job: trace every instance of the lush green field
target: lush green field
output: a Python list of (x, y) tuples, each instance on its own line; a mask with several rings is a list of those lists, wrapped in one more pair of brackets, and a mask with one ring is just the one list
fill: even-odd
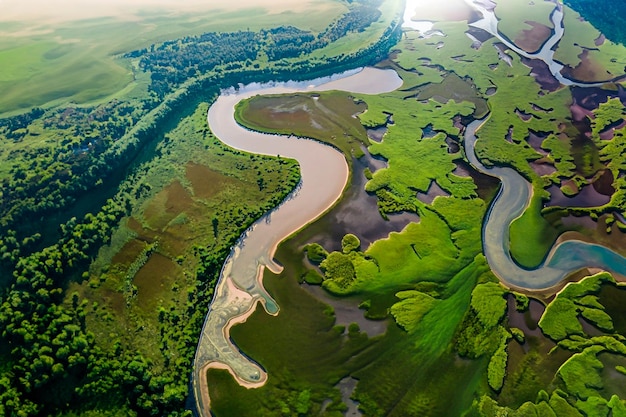
[(287, 6), (254, 7), (254, 3), (243, 10), (238, 6), (195, 5), (198, 10), (178, 12), (172, 5), (170, 9), (157, 6), (152, 12), (146, 12), (149, 2), (141, 10), (125, 12), (113, 11), (113, 16), (65, 22), (27, 20), (14, 24), (13, 33), (0, 32), (0, 116), (36, 106), (59, 104), (69, 101), (81, 104), (102, 102), (113, 97), (120, 98), (130, 93), (145, 90), (145, 85), (135, 79), (137, 72), (128, 61), (119, 59), (118, 55), (162, 41), (214, 31), (233, 31), (244, 29), (256, 30), (278, 26), (287, 22), (292, 25), (308, 30), (320, 31), (347, 9), (341, 1), (325, 0), (313, 8), (305, 5), (297, 7), (290, 12)]

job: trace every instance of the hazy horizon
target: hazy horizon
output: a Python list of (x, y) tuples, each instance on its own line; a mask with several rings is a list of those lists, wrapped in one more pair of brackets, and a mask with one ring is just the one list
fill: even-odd
[(236, 2), (216, 3), (205, 0), (187, 0), (183, 3), (176, 0), (112, 0), (108, 1), (100, 0), (55, 0), (51, 1), (35, 0), (0, 0), (0, 22), (29, 22), (38, 21), (43, 24), (57, 23), (101, 17), (113, 17), (134, 20), (133, 16), (139, 12), (151, 8), (176, 14), (198, 11), (219, 10), (239, 10), (260, 7), (265, 9), (270, 13), (295, 12), (318, 6), (314, 0), (310, 0), (296, 3), (290, 0), (240, 0)]

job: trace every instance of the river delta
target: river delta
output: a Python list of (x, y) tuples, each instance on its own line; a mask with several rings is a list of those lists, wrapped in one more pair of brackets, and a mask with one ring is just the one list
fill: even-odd
[[(529, 173), (528, 167), (518, 171), (519, 160), (504, 162), (512, 167), (497, 166), (502, 160), (503, 154), (489, 157), (489, 150), (484, 146), (478, 152), (475, 151), (475, 142), (482, 137), (480, 126), (491, 123), (487, 130), (487, 134), (493, 132), (492, 113), (496, 118), (501, 118), (504, 109), (497, 107), (498, 100), (494, 100), (487, 115), (476, 113), (478, 100), (488, 99), (495, 94), (502, 96), (508, 88), (501, 84), (502, 75), (489, 76), (484, 72), (488, 67), (490, 71), (507, 71), (505, 65), (515, 69), (510, 71), (509, 77), (526, 77), (533, 84), (532, 75), (525, 75), (520, 69), (519, 59), (541, 61), (550, 74), (543, 77), (553, 77), (561, 85), (568, 87), (589, 88), (605, 87), (607, 84), (618, 82), (621, 76), (596, 81), (577, 80), (562, 74), (564, 66), (554, 59), (556, 46), (566, 33), (563, 26), (564, 6), (555, 3), (547, 21), (555, 28), (536, 51), (526, 52), (499, 31), (497, 14), (497, 5), (494, 12), (494, 3), (465, 1), (467, 7), (483, 17), (470, 24), (470, 31), (474, 31), (469, 37), (475, 41), (470, 47), (479, 51), (487, 47), (483, 43), (493, 43), (497, 52), (495, 61), (481, 61), (474, 52), (463, 53), (442, 59), (439, 64), (436, 60), (425, 55), (420, 56), (416, 49), (419, 42), (425, 50), (434, 46), (437, 50), (446, 50), (447, 43), (456, 41), (447, 39), (457, 33), (453, 22), (439, 27), (426, 19), (422, 22), (408, 21), (418, 2), (408, 2), (404, 14), (405, 41), (396, 53), (398, 58), (383, 64), (388, 68), (386, 74), (396, 71), (403, 80), (401, 88), (399, 84), (389, 88), (391, 84), (379, 81), (391, 78), (373, 76), (377, 81), (368, 83), (382, 89), (376, 93), (379, 98), (370, 97), (375, 91), (359, 91), (355, 84), (345, 82), (355, 77), (351, 76), (333, 82), (337, 83), (333, 86), (322, 85), (324, 88), (314, 87), (319, 81), (311, 82), (309, 88), (298, 92), (311, 94), (312, 92), (333, 89), (348, 91), (356, 102), (365, 102), (368, 110), (357, 116), (370, 133), (370, 146), (361, 158), (372, 158), (369, 154), (378, 156), (383, 162), (368, 166), (366, 176), (371, 181), (364, 186), (370, 195), (376, 195), (379, 200), (378, 208), (383, 217), (393, 216), (396, 213), (414, 213), (422, 216), (422, 219), (415, 217), (413, 227), (417, 222), (426, 228), (425, 206), (432, 206), (432, 212), (438, 213), (452, 229), (452, 241), (458, 252), (457, 255), (446, 254), (444, 249), (440, 256), (445, 259), (446, 256), (454, 256), (458, 259), (470, 254), (464, 254), (463, 244), (472, 246), (475, 242), (464, 241), (458, 234), (464, 226), (451, 226), (460, 222), (451, 219), (453, 215), (450, 211), (456, 205), (458, 210), (455, 214), (460, 216), (461, 211), (471, 209), (478, 210), (478, 218), (474, 212), (471, 219), (480, 220), (484, 212), (484, 221), (479, 222), (483, 225), (474, 225), (472, 228), (465, 228), (467, 233), (477, 234), (482, 237), (482, 252), (485, 257), (482, 261), (479, 256), (469, 263), (477, 271), (485, 271), (481, 265), (488, 265), (491, 272), (488, 275), (497, 276), (503, 286), (496, 291), (492, 280), (478, 279), (479, 285), (471, 292), (471, 310), (479, 316), (479, 321), (486, 328), (481, 331), (494, 330), (503, 336), (500, 342), (496, 341), (491, 345), (497, 347), (489, 362), (489, 386), (496, 392), (502, 392), (507, 369), (521, 364), (507, 366), (507, 344), (524, 341), (518, 336), (519, 331), (523, 335), (524, 331), (518, 329), (506, 330), (500, 322), (505, 311), (497, 312), (496, 306), (487, 306), (480, 303), (500, 305), (508, 293), (509, 302), (514, 293), (518, 308), (523, 310), (525, 296), (513, 291), (518, 291), (549, 302), (557, 292), (555, 303), (569, 291), (562, 290), (566, 278), (573, 276), (583, 277), (584, 275), (576, 275), (588, 269), (590, 271), (606, 270), (615, 273), (617, 278), (626, 276), (626, 258), (618, 252), (623, 252), (623, 247), (610, 245), (610, 247), (603, 246), (602, 242), (593, 242), (593, 238), (579, 238), (569, 232), (562, 236), (570, 236), (564, 239), (550, 239), (543, 244), (550, 245), (540, 255), (543, 259), (533, 265), (522, 265), (515, 259), (515, 253), (511, 249), (511, 231), (513, 223), (521, 221), (523, 213), (532, 211), (538, 198), (545, 198), (536, 194), (541, 194), (538, 185), (542, 174), (546, 177), (558, 170), (542, 171), (534, 166), (536, 173)], [(247, 320), (259, 298), (267, 313), (274, 315), (290, 313), (280, 311), (280, 306), (263, 288), (263, 277), (272, 278), (263, 273), (263, 267), (267, 266), (273, 274), (282, 274), (283, 268), (276, 265), (272, 257), (278, 242), (286, 236), (286, 233), (269, 237), (268, 233), (261, 233), (272, 242), (265, 245), (256, 245), (246, 239), (254, 235), (256, 227), (262, 226), (272, 228), (278, 213), (284, 208), (281, 206), (266, 219), (262, 219), (249, 232), (241, 238), (241, 243), (233, 251), (222, 272), (220, 288), (230, 285), (232, 279), (240, 289), (248, 290), (250, 296), (230, 299), (226, 290), (221, 295), (219, 293), (213, 300), (196, 358), (196, 378), (204, 379), (198, 372), (199, 363), (203, 373), (208, 362), (208, 367), (225, 367), (241, 384), (250, 388), (263, 385), (267, 380), (266, 369), (259, 368), (253, 361), (256, 361), (253, 347), (251, 352), (238, 353), (237, 337), (234, 340), (229, 336), (229, 330), (236, 330), (230, 324)], [(422, 131), (422, 142), (434, 138), (445, 141), (448, 154), (456, 154), (445, 161), (451, 164), (452, 170), (426, 174), (428, 186), (409, 185), (414, 183), (424, 184), (424, 181), (396, 177), (401, 185), (404, 180), (408, 189), (416, 190), (419, 203), (409, 202), (409, 199), (397, 199), (393, 203), (384, 200), (390, 197), (380, 194), (381, 189), (394, 192), (393, 175), (385, 180), (379, 180), (383, 175), (390, 172), (392, 164), (399, 163), (406, 170), (409, 167), (394, 154), (393, 145), (385, 149), (387, 142), (396, 139), (390, 134), (399, 124), (402, 129), (403, 117), (399, 113), (401, 108), (393, 104), (393, 99), (410, 103), (407, 99), (415, 96), (409, 93), (416, 91), (421, 103), (431, 109), (426, 109), (426, 113), (417, 112), (410, 116), (424, 119), (416, 131)], [(371, 307), (372, 299), (367, 300), (368, 292), (384, 288), (385, 283), (368, 281), (367, 264), (372, 264), (373, 259), (380, 275), (380, 279), (384, 279), (383, 267), (379, 256), (383, 253), (375, 248), (388, 246), (386, 250), (397, 250), (396, 245), (382, 242), (368, 242), (363, 253), (359, 247), (349, 249), (343, 244), (339, 252), (323, 253), (321, 262), (311, 255), (312, 246), (308, 245), (308, 263), (305, 269), (313, 269), (326, 276), (323, 278), (323, 288), (335, 295), (351, 296), (347, 299), (365, 299), (360, 305), (361, 308), (365, 305), (365, 316), (380, 319), (379, 313), (370, 314), (376, 309)], [(438, 290), (426, 292), (417, 290), (429, 281), (426, 279), (416, 286), (412, 279), (403, 283), (396, 280), (395, 287), (399, 292), (395, 294), (401, 301), (391, 306), (390, 312), (397, 324), (411, 334), (416, 327), (422, 329), (422, 337), (426, 331), (426, 324), (416, 324), (414, 320), (423, 319), (426, 322), (429, 313), (435, 315), (431, 307), (445, 298)], [(236, 130), (232, 128), (231, 132), (226, 132), (219, 126), (228, 118), (229, 123), (234, 123), (233, 111), (228, 105), (230, 115), (218, 118), (209, 110), (209, 124), (220, 139), (237, 148), (249, 151), (291, 156), (300, 161), (303, 177), (302, 184), (307, 185), (306, 160), (275, 148), (270, 148), (269, 141), (278, 139), (265, 133), (252, 140), (253, 131), (231, 134)], [(338, 199), (347, 181), (347, 170), (344, 175), (337, 175), (334, 166), (346, 164), (329, 158), (328, 164), (322, 159), (321, 152), (313, 154), (309, 151), (303, 153), (310, 157), (315, 154), (317, 172), (313, 176), (321, 179), (324, 173), (335, 172), (332, 176), (339, 186), (337, 189), (326, 189), (322, 193), (318, 189), (317, 199), (321, 194), (329, 197), (322, 198), (321, 209), (316, 209), (307, 203), (307, 216), (300, 212), (303, 219), (293, 224), (303, 226), (328, 209)], [(446, 76), (444, 71), (450, 65), (450, 70), (463, 77), (463, 82), (468, 83), (477, 90), (476, 97), (452, 95), (452, 99), (444, 96), (419, 97), (423, 85)], [(554, 108), (542, 107), (542, 103), (555, 104), (562, 98), (554, 97), (545, 98), (545, 91), (542, 94), (537, 85), (529, 90), (541, 93), (533, 99), (530, 95), (526, 100), (517, 102), (513, 117), (526, 122), (534, 118), (534, 121), (542, 118), (537, 115), (537, 111), (552, 113)], [(468, 187), (468, 166), (463, 166), (464, 160), (479, 172), (473, 173), (473, 177), (479, 178), (481, 174), (497, 178), (501, 182), (500, 189), (496, 194), (493, 183), (480, 191), (481, 196), (491, 196), (484, 201), (492, 200), (488, 206), (477, 196), (475, 187)], [(292, 94), (297, 90), (258, 89), (258, 86), (240, 88), (241, 100), (254, 96), (253, 100), (259, 100), (259, 95), (284, 94), (293, 100)], [(227, 351), (219, 354), (204, 353), (204, 344), (211, 344), (208, 341), (216, 337), (215, 334), (226, 339), (221, 343)], [(279, 114), (293, 114), (303, 108), (306, 114), (307, 104), (297, 105), (296, 108), (286, 102), (283, 109), (280, 104), (270, 108), (278, 118)], [(556, 320), (548, 312), (534, 319), (541, 324), (543, 320), (545, 327), (541, 329), (554, 340), (561, 341), (552, 334), (550, 320)], [(332, 262), (347, 262), (354, 266), (351, 276), (340, 276), (346, 272), (332, 272), (340, 270), (329, 262), (335, 253), (338, 254)], [(470, 356), (483, 357), (491, 348), (461, 348), (460, 353)], [(311, 294), (341, 310), (345, 308), (332, 301), (332, 296), (304, 288)], [(537, 135), (536, 131), (544, 137), (549, 133), (544, 122), (534, 127), (524, 127), (531, 135)], [(458, 68), (448, 60), (457, 62), (473, 62), (475, 65), (484, 65), (482, 69), (477, 69), (479, 76), (462, 64)], [(250, 265), (247, 274), (237, 275), (231, 267), (240, 263)], [(265, 127), (263, 121), (254, 121), (252, 129), (283, 131), (285, 128)], [(208, 409), (208, 398), (205, 393), (198, 390), (197, 382), (194, 388), (197, 396), (202, 395), (205, 398), (199, 400), (198, 409), (203, 409), (203, 403)], [(320, 235), (312, 239), (323, 244), (330, 251), (337, 250), (337, 246), (327, 239), (320, 239)], [(423, 408), (424, 415), (437, 415), (442, 412), (441, 405)], [(304, 201), (307, 199), (301, 196), (301, 187), (284, 204), (284, 207), (296, 200)], [(230, 313), (225, 313), (221, 307), (220, 297), (231, 300)], [(553, 394), (549, 404), (554, 408), (564, 398), (561, 394)], [(514, 130), (512, 123), (505, 138), (510, 143), (519, 145), (521, 141), (510, 137)], [(283, 136), (290, 144), (308, 144), (311, 141)], [(475, 402), (474, 407), (480, 408), (482, 412), (494, 406), (483, 399), (479, 405)], [(410, 244), (412, 249), (421, 261), (423, 256), (417, 252), (422, 245), (419, 243)], [(599, 282), (611, 282), (611, 279), (601, 274), (589, 280), (600, 280)], [(480, 318), (488, 311), (495, 315), (495, 322)], [(219, 100), (231, 99), (236, 101), (232, 92), (224, 92)], [(220, 317), (217, 327), (210, 327), (212, 315)], [(538, 335), (534, 347), (542, 350), (544, 343)], [(405, 235), (410, 234), (411, 225), (396, 230)], [(581, 294), (595, 298), (593, 286)], [(352, 391), (364, 382), (358, 376), (359, 370), (353, 374), (358, 382)], [(311, 112), (310, 126), (320, 126)], [(440, 283), (432, 285), (444, 285), (445, 279), (440, 276), (433, 280)], [(450, 282), (459, 279), (459, 273), (447, 271), (453, 277)], [(613, 327), (600, 324), (600, 321), (591, 321), (605, 330)], [(242, 336), (244, 343), (249, 348), (251, 339), (247, 336)], [(344, 323), (339, 310), (336, 313), (337, 323)], [(353, 230), (344, 229), (344, 233), (359, 233), (358, 226)], [(375, 74), (377, 70), (368, 68), (361, 73)], [(403, 411), (394, 410), (390, 415), (405, 415)], [(367, 402), (369, 397), (355, 395), (361, 401)], [(487, 167), (479, 159), (486, 158), (491, 166)], [(288, 226), (289, 232), (294, 232), (299, 226)], [(523, 156), (530, 161), (537, 160), (539, 157)], [(245, 112), (238, 116), (245, 125)], [(485, 178), (475, 184), (490, 184)], [(441, 198), (457, 201), (443, 204)], [(442, 113), (429, 120), (428, 114)], [(292, 129), (297, 135), (298, 125), (286, 129)], [(397, 236), (389, 236), (389, 241), (398, 240)], [(280, 122), (267, 122), (267, 124), (279, 126)], [(428, 40), (441, 38), (440, 42), (429, 42)], [(411, 64), (407, 60), (410, 57), (416, 60)], [(527, 156), (528, 144), (522, 153)], [(468, 335), (468, 337), (481, 337), (480, 334)], [(420, 85), (418, 79), (424, 77), (423, 84)], [(537, 405), (525, 405), (529, 410)], [(400, 147), (408, 152), (407, 144)], [(337, 149), (330, 153), (341, 155)], [(303, 240), (296, 238), (302, 248)], [(548, 149), (545, 144), (540, 144), (540, 148)], [(356, 176), (362, 175), (357, 171), (351, 173)], [(239, 335), (246, 334), (245, 326)], [(461, 203), (456, 197), (460, 197), (466, 201)], [(621, 234), (621, 226), (614, 233)], [(356, 160), (351, 162), (352, 167), (356, 166)], [(356, 325), (355, 331), (358, 333), (360, 326)], [(446, 114), (450, 115), (446, 126)], [(396, 175), (402, 175), (396, 167)], [(371, 414), (375, 408), (367, 408)], [(419, 175), (420, 170), (411, 171)], [(551, 155), (540, 149), (544, 155)], [(387, 284), (394, 284), (393, 278)], [(454, 52), (463, 51), (459, 47)], [(275, 291), (277, 283), (272, 284)], [(203, 380), (202, 389), (207, 382)], [(319, 100), (314, 94), (312, 99)], [(532, 331), (527, 329), (531, 338)], [(345, 259), (338, 261), (341, 255)], [(405, 128), (405, 136), (409, 131)], [(333, 142), (324, 138), (323, 141)], [(382, 186), (376, 183), (382, 181)], [(253, 324), (248, 324), (248, 330)], [(564, 114), (561, 110), (557, 114)], [(551, 118), (550, 122), (557, 122)], [(311, 237), (310, 233), (303, 233)], [(294, 266), (292, 261), (288, 265)], [(494, 373), (502, 376), (493, 376)], [(220, 396), (221, 401), (226, 399)], [(505, 393), (509, 387), (504, 388)], [(472, 103), (470, 106), (463, 104)], [(319, 265), (321, 271), (315, 265)], [(233, 307), (233, 303), (239, 306)]]
[(626, 416), (626, 56), (625, 5), (612, 0), (544, 0), (320, 0), (298, 3), (247, 0), (240, 4), (195, 3), (185, 8), (159, 0), (140, 0), (142, 4), (96, 8), (69, 14), (63, 8), (10, 5), (0, 23), (0, 415), (24, 417), (159, 416), (179, 417), (408, 416)]

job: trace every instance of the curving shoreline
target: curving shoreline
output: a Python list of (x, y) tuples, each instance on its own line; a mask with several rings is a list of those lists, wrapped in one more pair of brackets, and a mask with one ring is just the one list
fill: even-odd
[[(235, 324), (245, 322), (261, 302), (267, 314), (278, 315), (279, 307), (263, 287), (262, 274), (265, 267), (278, 274), (283, 268), (272, 260), (277, 245), (290, 235), (326, 212), (342, 194), (348, 179), (348, 167), (343, 155), (331, 147), (318, 142), (250, 131), (238, 125), (234, 118), (234, 107), (240, 100), (258, 94), (279, 94), (337, 89), (352, 92), (376, 94), (396, 89), (402, 82), (394, 71), (368, 68), (360, 72), (350, 71), (339, 76), (299, 83), (254, 84), (223, 92), (209, 110), (207, 117), (212, 131), (224, 144), (248, 152), (294, 158), (301, 164), (302, 183), (279, 207), (262, 217), (242, 236), (224, 264), (202, 331), (194, 363), (192, 382), (198, 413), (209, 416), (210, 400), (205, 373), (211, 368), (228, 370), (238, 383), (247, 388), (261, 387), (267, 379), (265, 371), (240, 352), (230, 339), (230, 330)], [(483, 224), (483, 251), (493, 272), (505, 285), (531, 291), (547, 289), (557, 285), (571, 273), (586, 267), (601, 268), (626, 276), (626, 258), (604, 247), (579, 241), (563, 241), (553, 246), (545, 262), (533, 271), (522, 268), (512, 260), (509, 250), (509, 224), (526, 209), (532, 195), (530, 184), (513, 169), (499, 167), (485, 168), (474, 154), (475, 132), (486, 119), (469, 124), (464, 139), (468, 161), (480, 172), (499, 178), (503, 185), (492, 203)], [(537, 53), (530, 54), (518, 48), (499, 34), (495, 14), (485, 9), (484, 18), (477, 23), (491, 33), (520, 55), (544, 60), (561, 84), (588, 87), (605, 83), (580, 83), (566, 78), (559, 73), (563, 66), (554, 61), (551, 49), (563, 35), (562, 12), (556, 5), (552, 18), (555, 25), (553, 34)], [(479, 8), (472, 0), (466, 0), (472, 7)]]
[(532, 186), (517, 171), (507, 167), (485, 167), (477, 158), (474, 151), (477, 138), (475, 133), (488, 118), (472, 122), (467, 128), (464, 137), (466, 156), (471, 165), (482, 173), (498, 178), (501, 182), (501, 186), (486, 215), (483, 225), (483, 251), (491, 269), (504, 285), (528, 291), (543, 291), (557, 286), (571, 274), (585, 268), (598, 268), (626, 276), (626, 258), (603, 246), (578, 240), (568, 240), (556, 243), (551, 249), (543, 263), (535, 269), (526, 269), (521, 267), (511, 258), (510, 251), (509, 228), (511, 222), (524, 212), (528, 206), (532, 197)]
[(299, 162), (301, 171), (301, 183), (281, 205), (258, 220), (242, 236), (223, 266), (213, 299), (203, 327), (194, 362), (192, 382), (198, 412), (202, 415), (208, 414), (210, 400), (206, 385), (206, 370), (210, 368), (227, 369), (241, 385), (249, 388), (262, 386), (267, 378), (265, 371), (246, 357), (233, 345), (228, 331), (234, 324), (245, 321), (255, 310), (258, 302), (262, 304), (267, 313), (277, 315), (280, 308), (265, 290), (262, 283), (262, 272), (265, 267), (275, 273), (280, 273), (283, 268), (272, 259), (278, 244), (290, 235), (319, 217), (334, 205), (342, 194), (349, 176), (348, 165), (343, 155), (334, 148), (316, 141), (250, 131), (237, 124), (234, 117), (235, 106), (239, 101), (257, 94), (278, 94), (313, 91), (342, 90), (355, 93), (376, 94), (392, 91), (401, 86), (402, 81), (395, 71), (366, 68), (321, 79), (299, 83), (255, 84), (241, 87), (238, 91), (230, 90), (222, 93), (210, 108), (207, 116), (209, 124), (215, 136), (228, 146), (248, 152), (292, 158)]

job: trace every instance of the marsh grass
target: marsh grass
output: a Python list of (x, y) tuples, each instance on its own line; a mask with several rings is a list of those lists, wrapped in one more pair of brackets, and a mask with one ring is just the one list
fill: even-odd
[[(112, 237), (110, 246), (103, 247), (92, 266), (87, 281), (71, 283), (67, 298), (74, 290), (95, 306), (87, 309), (86, 321), (88, 330), (94, 333), (97, 343), (104, 349), (113, 349), (116, 341), (121, 341), (123, 348), (138, 351), (152, 362), (155, 372), (164, 372), (182, 354), (171, 339), (165, 340), (162, 332), (162, 310), (184, 321), (194, 322), (188, 315), (187, 305), (197, 285), (196, 276), (199, 260), (196, 248), (206, 248), (210, 253), (224, 250), (222, 246), (234, 243), (243, 229), (279, 201), (298, 183), (299, 175), (294, 161), (247, 154), (227, 148), (211, 135), (206, 126), (206, 113), (208, 106), (204, 103), (191, 115), (183, 119), (167, 135), (170, 139), (163, 142), (155, 159), (140, 166), (141, 179), (130, 177), (120, 188), (126, 192), (130, 189), (135, 198), (131, 215), (122, 221)], [(265, 190), (260, 190), (257, 181), (260, 176), (264, 177)], [(218, 218), (217, 230), (212, 222)], [(197, 311), (201, 318), (205, 312)]]
[(541, 196), (535, 194), (532, 199), (529, 206), (520, 217), (514, 220), (510, 226), (510, 249), (513, 259), (522, 266), (528, 268), (534, 268), (541, 264), (550, 249), (559, 235), (559, 230), (550, 224), (541, 214), (543, 203)]
[(311, 138), (333, 145), (347, 155), (354, 155), (358, 157), (362, 155), (360, 144), (370, 145), (364, 128), (354, 116), (365, 110), (365, 105), (357, 102), (347, 93), (336, 91), (311, 94), (297, 94), (273, 96), (256, 96), (239, 103), (235, 110), (235, 118), (241, 124), (252, 129), (269, 133), (292, 134), (299, 136)]

